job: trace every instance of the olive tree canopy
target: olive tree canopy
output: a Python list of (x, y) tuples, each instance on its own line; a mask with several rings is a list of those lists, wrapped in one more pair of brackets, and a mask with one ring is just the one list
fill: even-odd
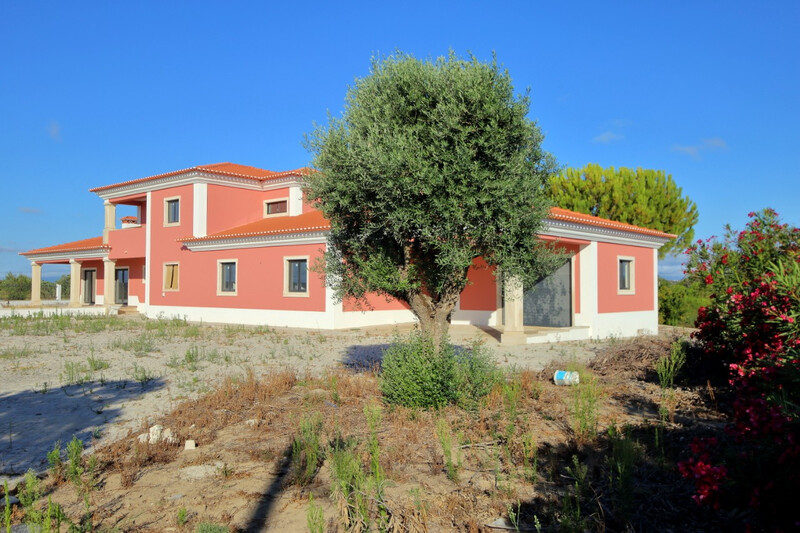
[(314, 170), (308, 178), (307, 193), (331, 223), (325, 267), (328, 283), (340, 298), (361, 298), (371, 291), (406, 302), (419, 319), (422, 330), (438, 339), (446, 332), (450, 315), (467, 283), (467, 273), (475, 257), (484, 257), (489, 265), (500, 267), (501, 275), (532, 283), (558, 266), (558, 256), (536, 236), (551, 205), (544, 190), (548, 176), (555, 170), (555, 159), (541, 148), (543, 136), (536, 124), (528, 119), (529, 97), (515, 95), (509, 75), (494, 62), (484, 63), (471, 56), (463, 60), (451, 52), (448, 57), (424, 61), (402, 53), (373, 61), (370, 73), (349, 88), (342, 118), (329, 117), (329, 124), (317, 127), (306, 139)]

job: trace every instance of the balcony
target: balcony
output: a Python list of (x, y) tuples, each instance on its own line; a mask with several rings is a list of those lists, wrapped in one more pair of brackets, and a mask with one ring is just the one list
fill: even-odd
[[(108, 243), (111, 249), (109, 253), (109, 259), (116, 260), (121, 259), (144, 258), (146, 251), (146, 224), (139, 224), (137, 217), (124, 217), (121, 221), (121, 228), (109, 231), (108, 238)], [(125, 220), (127, 219), (133, 219), (133, 221)]]

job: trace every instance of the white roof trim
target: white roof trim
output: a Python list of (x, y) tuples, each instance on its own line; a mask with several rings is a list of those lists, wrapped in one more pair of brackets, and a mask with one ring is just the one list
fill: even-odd
[(23, 256), (32, 262), (43, 261), (54, 261), (76, 259), (108, 259), (109, 249), (105, 248), (95, 248), (91, 249), (69, 251), (69, 250), (31, 254)]
[(255, 178), (247, 178), (236, 176), (229, 176), (194, 170), (180, 174), (151, 179), (139, 183), (121, 184), (106, 190), (95, 192), (99, 197), (105, 200), (110, 200), (117, 197), (136, 195), (156, 190), (200, 183), (228, 186), (257, 191), (265, 191), (297, 185), (301, 186), (304, 184), (301, 177), (294, 175), (290, 175), (273, 178), (265, 177), (263, 181), (259, 181)]
[(645, 234), (572, 222), (549, 219), (544, 220), (546, 230), (541, 234), (556, 237), (579, 239), (652, 248), (659, 248), (671, 240), (671, 238)]
[(265, 247), (278, 246), (286, 246), (302, 244), (326, 244), (328, 230), (312, 232), (271, 235), (259, 235), (230, 238), (221, 238), (196, 242), (186, 242), (185, 245), (190, 251), (201, 251), (224, 250)]

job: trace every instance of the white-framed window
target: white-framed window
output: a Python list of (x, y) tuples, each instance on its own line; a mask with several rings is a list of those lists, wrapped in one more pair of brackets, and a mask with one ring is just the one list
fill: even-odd
[(295, 297), (305, 297), (309, 296), (308, 279), (308, 256), (300, 256), (296, 257), (284, 257), (284, 296)]
[(278, 198), (264, 201), (264, 217), (271, 217), (275, 216), (288, 215), (288, 204), (289, 200), (287, 196), (286, 198)]
[(179, 291), (179, 263), (164, 263), (163, 291)]
[(635, 259), (631, 257), (618, 256), (617, 260), (618, 264), (618, 294), (635, 294)]
[(180, 197), (164, 198), (164, 226), (176, 226), (180, 225)]
[(223, 296), (226, 295), (235, 296), (237, 293), (237, 265), (238, 261), (234, 259), (228, 259), (226, 260), (218, 260), (217, 263), (218, 278), (217, 287), (217, 295)]

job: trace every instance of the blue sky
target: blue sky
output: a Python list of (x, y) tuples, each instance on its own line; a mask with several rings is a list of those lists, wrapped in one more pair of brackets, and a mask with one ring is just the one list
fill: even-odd
[[(314, 123), (341, 112), (347, 85), (369, 73), (370, 57), (401, 50), (422, 58), (444, 55), (450, 49), (489, 60), (493, 51), (509, 72), (519, 93), (531, 88), (531, 115), (546, 134), (545, 146), (564, 165), (638, 166), (665, 170), (699, 206), (698, 238), (719, 235), (725, 222), (741, 228), (749, 211), (773, 206), (789, 224), (800, 225), (800, 2), (391, 2), (306, 2), (298, 4), (257, 2), (39, 2), (0, 0), (0, 260), (0, 272), (30, 273), (29, 263), (17, 252), (101, 234), (103, 221), (102, 202), (88, 188), (201, 164), (228, 161), (276, 170), (303, 167), (310, 159), (301, 142)], [(662, 274), (673, 277), (680, 261), (662, 263)], [(44, 274), (62, 273), (49, 266)]]

